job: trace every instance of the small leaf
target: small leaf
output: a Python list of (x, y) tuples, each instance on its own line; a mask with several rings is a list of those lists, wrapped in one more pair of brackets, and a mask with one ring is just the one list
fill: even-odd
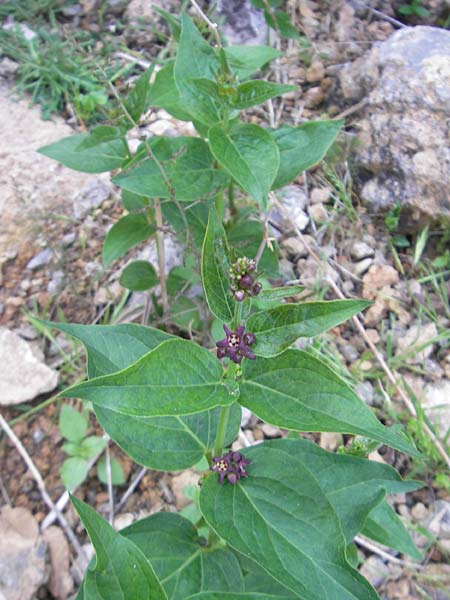
[(103, 143), (82, 151), (78, 150), (82, 143), (88, 138), (88, 134), (77, 134), (65, 138), (55, 143), (39, 148), (38, 152), (61, 163), (65, 166), (71, 169), (87, 173), (100, 173), (110, 171), (120, 167), (128, 156), (128, 151), (122, 140), (115, 140)]
[(197, 413), (219, 406), (226, 406), (234, 402), (222, 380), (222, 367), (220, 362), (207, 350), (192, 342), (180, 339), (173, 339), (162, 343), (129, 367), (119, 372), (89, 380), (71, 387), (62, 393), (67, 397), (76, 397), (91, 400), (95, 407), (101, 407), (116, 411), (119, 414), (135, 416), (178, 416)]
[(285, 85), (273, 83), (261, 80), (257, 80), (253, 81), (249, 81), (239, 85), (237, 89), (237, 96), (233, 99), (232, 106), (237, 109), (246, 109), (256, 105), (258, 105), (272, 98), (297, 89), (297, 87), (292, 85)]
[(145, 291), (155, 286), (159, 280), (154, 268), (148, 261), (139, 260), (132, 262), (125, 267), (122, 272), (119, 281), (122, 286), (133, 291)]
[(231, 132), (226, 132), (221, 124), (211, 128), (209, 132), (209, 142), (212, 153), (228, 172), (247, 193), (265, 207), (267, 201), (267, 197), (277, 173), (280, 161), (278, 147), (270, 133), (257, 125), (249, 124), (241, 124), (232, 128)]
[(240, 80), (245, 80), (269, 62), (282, 55), (281, 52), (269, 46), (255, 45), (237, 45), (235, 46), (229, 46), (224, 48), (228, 63), (232, 71), (235, 72)]
[(156, 575), (162, 581), (169, 600), (184, 600), (193, 593), (204, 591), (216, 591), (225, 592), (242, 590), (242, 574), (236, 557), (227, 549), (202, 547), (199, 542), (198, 532), (192, 524), (179, 514), (164, 512), (154, 514), (133, 524), (120, 532), (122, 536), (132, 541), (143, 553), (154, 567)]
[(61, 408), (59, 422), (59, 428), (62, 436), (72, 442), (78, 443), (85, 437), (88, 426), (88, 420), (85, 415), (84, 415), (67, 404), (63, 404)]
[(96, 456), (102, 452), (106, 445), (106, 441), (102, 438), (97, 436), (89, 436), (82, 441), (80, 445), (80, 455), (84, 458), (91, 458)]
[[(111, 481), (112, 485), (121, 485), (125, 483), (126, 479), (121, 465), (115, 458), (111, 457), (110, 459), (111, 471)], [(106, 457), (102, 457), (97, 465), (97, 475), (101, 482), (108, 485), (108, 481), (106, 465)]]
[(165, 19), (169, 26), (174, 40), (178, 42), (181, 34), (181, 26), (180, 19), (176, 16), (172, 14), (157, 6), (153, 6), (153, 10), (159, 14)]
[(277, 189), (288, 184), (301, 173), (315, 165), (323, 158), (341, 130), (344, 123), (342, 120), (325, 120), (321, 121), (311, 121), (296, 127), (285, 126), (270, 132), (278, 147), (280, 156), (279, 168), (271, 189)]
[(275, 426), (298, 431), (328, 431), (361, 435), (379, 441), (408, 454), (415, 456), (421, 456), (402, 433), (389, 429), (381, 424), (370, 410), (344, 381), (326, 365), (310, 354), (297, 350), (288, 350), (278, 357), (269, 359), (258, 358), (254, 361), (246, 361), (243, 368), (245, 380), (241, 383), (239, 402), (251, 410), (261, 419)]
[(281, 36), (285, 38), (292, 39), (299, 39), (299, 33), (292, 23), (289, 16), (286, 12), (282, 11), (275, 11), (273, 17), (276, 23), (276, 27), (275, 28), (279, 30)]
[(154, 225), (149, 223), (145, 214), (130, 214), (123, 217), (116, 223), (111, 228), (106, 235), (103, 246), (103, 262), (107, 268), (112, 262), (126, 253), (133, 247), (149, 238), (154, 233), (155, 229)]
[(110, 600), (117, 598), (124, 600), (167, 600), (167, 597), (150, 563), (136, 545), (128, 539), (119, 534), (90, 507), (71, 495), (71, 500), (85, 527), (96, 552), (95, 567), (90, 566), (85, 576), (83, 586), (83, 597), (87, 600)]
[(188, 121), (192, 119), (191, 115), (184, 109), (181, 100), (179, 91), (175, 83), (174, 74), (174, 61), (167, 63), (157, 74), (149, 94), (149, 105), (157, 107), (164, 108), (170, 114), (179, 120)]
[(290, 286), (278, 287), (266, 289), (263, 289), (258, 296), (258, 300), (262, 300), (267, 301), (277, 300), (296, 295), (300, 293), (304, 290), (304, 286), (298, 285), (292, 285)]
[(189, 245), (194, 244), (196, 248), (202, 248), (204, 238), (208, 222), (210, 206), (213, 204), (209, 201), (202, 201), (184, 209), (185, 220), (182, 215), (183, 206), (181, 207), (174, 202), (165, 203), (161, 206), (164, 217), (174, 229), (177, 237), (185, 245), (189, 238)]
[[(292, 449), (292, 445), (263, 443), (245, 450), (245, 456), (252, 461), (248, 469), (249, 477), (234, 485), (220, 485), (217, 477), (210, 476), (204, 481), (200, 493), (200, 508), (208, 525), (233, 548), (253, 560), (302, 600), (315, 600), (319, 598), (335, 598), (341, 600), (379, 600), (376, 592), (364, 578), (346, 562), (346, 541), (337, 515), (309, 467)], [(292, 442), (292, 440), (279, 440), (283, 442)]]
[(226, 266), (228, 263), (228, 250), (226, 236), (222, 225), (219, 220), (215, 206), (210, 209), (208, 225), (205, 235), (202, 252), (202, 277), (205, 294), (208, 305), (212, 313), (218, 318), (228, 323), (232, 320), (234, 313), (234, 306), (229, 288), (229, 280), (225, 271)]
[(256, 592), (245, 592), (241, 593), (225, 592), (202, 592), (188, 597), (186, 600), (290, 600), (299, 596), (292, 596), (278, 595)]
[(255, 334), (257, 342), (252, 350), (256, 355), (268, 357), (281, 353), (300, 337), (313, 337), (328, 330), (345, 321), (372, 304), (363, 300), (336, 300), (334, 301), (324, 301), (295, 304), (285, 304), (273, 309), (256, 313), (250, 317), (247, 329)]
[[(147, 109), (149, 105), (150, 87), (150, 78), (154, 70), (154, 66), (153, 64), (139, 76), (130, 92), (128, 94), (125, 100), (125, 107), (128, 113), (136, 124), (138, 123), (142, 115)], [(131, 127), (131, 123), (127, 124)]]
[(130, 212), (147, 208), (149, 204), (149, 199), (137, 194), (128, 191), (122, 188), (121, 193), (122, 202), (125, 209)]
[(71, 457), (64, 461), (61, 468), (61, 478), (66, 488), (71, 491), (78, 487), (82, 483), (84, 482), (88, 474), (88, 465), (86, 460), (80, 457)]

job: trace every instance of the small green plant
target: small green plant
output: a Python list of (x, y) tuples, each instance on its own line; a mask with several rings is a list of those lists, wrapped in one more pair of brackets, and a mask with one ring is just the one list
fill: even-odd
[[(89, 423), (88, 410), (80, 412), (67, 404), (63, 404), (60, 413), (59, 426), (60, 432), (65, 441), (62, 449), (71, 457), (65, 460), (61, 468), (61, 478), (67, 489), (71, 491), (78, 487), (87, 478), (89, 467), (89, 461), (102, 453), (106, 446), (106, 440), (102, 437), (92, 435), (87, 437), (87, 432)], [(111, 481), (113, 485), (121, 485), (125, 480), (122, 468), (118, 461), (111, 457)], [(99, 478), (105, 485), (108, 481), (106, 471), (106, 460), (104, 456), (97, 464), (97, 473)]]
[[(178, 471), (197, 466), (200, 485), (188, 514), (156, 513), (117, 533), (89, 506), (73, 496), (72, 501), (96, 549), (96, 559), (85, 575), (78, 599), (101, 598), (195, 600), (276, 598), (377, 600), (376, 591), (356, 569), (354, 539), (358, 532), (416, 558), (421, 558), (406, 529), (385, 498), (386, 494), (416, 490), (422, 483), (403, 480), (393, 468), (364, 458), (361, 445), (341, 455), (327, 452), (314, 443), (299, 436), (299, 432), (337, 432), (365, 438), (364, 451), (381, 443), (419, 458), (420, 454), (400, 427), (385, 427), (335, 370), (317, 357), (314, 348), (303, 352), (296, 347), (297, 339), (317, 337), (365, 309), (371, 303), (356, 299), (329, 301), (285, 302), (304, 289), (299, 285), (271, 287), (268, 280), (279, 272), (277, 254), (267, 245), (266, 216), (275, 201), (274, 193), (322, 159), (344, 124), (340, 121), (324, 120), (271, 129), (239, 119), (243, 111), (293, 88), (250, 77), (278, 54), (269, 48), (254, 46), (223, 47), (217, 34), (215, 47), (209, 44), (186, 13), (174, 21), (179, 28), (176, 58), (163, 65), (150, 85), (151, 68), (142, 74), (126, 97), (118, 98), (123, 112), (115, 121), (43, 148), (39, 151), (73, 169), (94, 173), (114, 171), (113, 182), (120, 188), (125, 212), (104, 239), (103, 260), (108, 267), (143, 241), (154, 240), (158, 252), (160, 300), (155, 295), (155, 268), (134, 260), (123, 269), (120, 282), (134, 290), (147, 290), (141, 324), (97, 325), (53, 322), (53, 327), (81, 341), (87, 353), (87, 380), (70, 387), (62, 395), (91, 402), (98, 421), (107, 434), (136, 462), (159, 471)], [(194, 124), (198, 137), (144, 137), (135, 152), (130, 151), (125, 134), (155, 106)], [(291, 431), (290, 436), (237, 450), (232, 445), (240, 429), (242, 406), (265, 422)], [(167, 223), (185, 245), (189, 259), (166, 279), (163, 257), (164, 233)], [(185, 290), (200, 282), (195, 304), (178, 305), (176, 322), (172, 315)], [(73, 451), (81, 452), (80, 429)]]
[(426, 17), (430, 15), (429, 10), (422, 6), (421, 0), (411, 0), (409, 4), (403, 4), (399, 7), (398, 12), (403, 15), (407, 16), (411, 16)]

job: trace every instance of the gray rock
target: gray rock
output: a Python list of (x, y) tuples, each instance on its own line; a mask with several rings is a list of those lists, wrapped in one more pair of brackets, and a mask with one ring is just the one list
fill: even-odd
[(276, 208), (270, 213), (271, 233), (278, 239), (281, 234), (293, 230), (293, 223), (302, 233), (309, 224), (309, 218), (305, 212), (307, 201), (307, 197), (305, 193), (299, 186), (291, 185), (282, 189), (279, 195), (279, 200), (285, 212), (282, 212)]
[(376, 587), (380, 586), (383, 582), (390, 574), (390, 569), (388, 565), (379, 557), (375, 555), (372, 555), (365, 561), (360, 571), (363, 576), (370, 581), (371, 584)]
[(424, 398), (422, 402), (422, 406), (426, 415), (435, 426), (442, 437), (446, 436), (450, 426), (450, 380), (442, 380), (438, 382), (427, 384), (424, 390)]
[(64, 287), (65, 274), (62, 270), (58, 270), (52, 273), (52, 277), (47, 286), (47, 290), (50, 295), (53, 296), (57, 295)]
[(450, 216), (450, 201), (448, 190), (450, 175), (450, 32), (439, 28), (418, 26), (413, 28), (404, 28), (395, 32), (386, 41), (376, 44), (368, 54), (343, 69), (340, 76), (344, 95), (353, 101), (366, 97), (368, 101), (363, 113), (363, 120), (359, 123), (361, 144), (356, 156), (356, 162), (367, 176), (361, 192), (362, 200), (376, 209), (388, 209), (399, 201), (411, 211), (420, 211), (433, 219), (444, 216)]
[(36, 255), (27, 263), (26, 268), (33, 271), (37, 270), (49, 264), (53, 256), (53, 252), (50, 248), (46, 248), (41, 251)]
[(339, 350), (340, 352), (347, 362), (351, 364), (358, 360), (359, 356), (359, 353), (357, 349), (353, 345), (349, 343), (344, 343), (346, 344), (339, 344)]
[(0, 406), (14, 405), (31, 400), (40, 394), (52, 391), (58, 385), (58, 373), (37, 359), (29, 343), (13, 332), (5, 328), (0, 328)]
[(268, 29), (262, 11), (255, 8), (249, 0), (218, 0), (216, 10), (218, 23), (220, 23), (220, 29), (222, 34), (226, 37), (230, 44), (235, 45), (245, 44), (250, 45), (266, 44)]
[(362, 260), (353, 265), (353, 269), (352, 269), (355, 275), (359, 277), (363, 276), (368, 270), (373, 263), (373, 258), (368, 257)]
[(76, 234), (75, 232), (71, 232), (66, 234), (61, 238), (61, 239), (59, 243), (60, 246), (65, 249), (70, 247), (75, 242), (76, 238)]
[(73, 198), (73, 214), (76, 219), (80, 220), (87, 216), (90, 211), (101, 206), (101, 204), (109, 198), (110, 193), (110, 189), (100, 178), (94, 178), (89, 181), (85, 188), (84, 188)]
[(300, 237), (289, 237), (282, 242), (282, 248), (287, 252), (288, 256), (294, 259), (297, 258), (304, 258), (308, 255), (308, 251), (304, 243)]
[(3, 506), (0, 516), (0, 598), (10, 600), (30, 600), (36, 597), (37, 590), (47, 582), (49, 573), (46, 564), (47, 546), (40, 536), (37, 523), (27, 509)]
[(8, 78), (14, 76), (17, 71), (19, 67), (19, 64), (8, 57), (3, 57), (0, 61), (0, 77)]
[(433, 511), (424, 524), (426, 529), (435, 536), (440, 539), (450, 539), (450, 502), (442, 500), (437, 500), (433, 507)]
[(241, 428), (245, 428), (249, 425), (252, 418), (252, 414), (253, 414), (250, 410), (245, 407), (242, 407), (241, 427)]
[(352, 245), (350, 250), (350, 254), (352, 258), (356, 261), (360, 261), (366, 258), (375, 256), (375, 252), (373, 248), (363, 241), (355, 241)]
[(1, 317), (4, 313), (5, 309), (5, 307), (4, 303), (0, 303), (0, 315)]
[[(408, 364), (420, 364), (430, 357), (434, 350), (434, 344), (430, 342), (439, 335), (435, 323), (430, 323), (424, 324), (416, 323), (407, 330), (405, 335), (401, 335), (397, 340), (397, 347), (396, 356), (406, 353), (411, 352), (407, 359)], [(424, 345), (426, 346), (419, 351), (413, 351), (413, 348), (420, 348)]]
[(360, 398), (369, 406), (375, 406), (375, 397), (374, 390), (372, 384), (368, 381), (358, 383), (355, 387), (355, 391)]

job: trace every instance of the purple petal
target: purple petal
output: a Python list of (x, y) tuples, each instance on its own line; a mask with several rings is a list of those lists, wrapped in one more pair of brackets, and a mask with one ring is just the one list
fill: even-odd
[(245, 330), (245, 326), (239, 326), (236, 330), (235, 334), (236, 333), (239, 337), (241, 337)]
[(228, 328), (226, 324), (223, 324), (223, 328), (227, 336), (231, 335), (232, 333), (232, 331)]
[(227, 338), (225, 338), (221, 340), (217, 342), (216, 341), (216, 346), (222, 348), (224, 348), (228, 346), (228, 343)]
[(256, 357), (247, 346), (243, 343), (242, 342), (239, 346), (239, 349), (242, 354), (246, 357), (253, 360), (257, 358)]
[(238, 475), (235, 473), (232, 472), (227, 474), (227, 478), (230, 484), (234, 485), (236, 484), (238, 479)]

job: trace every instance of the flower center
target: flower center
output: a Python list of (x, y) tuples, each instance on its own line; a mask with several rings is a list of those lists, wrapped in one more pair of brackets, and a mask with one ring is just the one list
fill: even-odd
[(234, 333), (232, 333), (228, 338), (228, 342), (229, 346), (234, 347), (238, 347), (240, 343), (240, 336)]
[(222, 471), (226, 471), (228, 470), (228, 466), (226, 462), (223, 460), (221, 460), (217, 465), (218, 470)]

